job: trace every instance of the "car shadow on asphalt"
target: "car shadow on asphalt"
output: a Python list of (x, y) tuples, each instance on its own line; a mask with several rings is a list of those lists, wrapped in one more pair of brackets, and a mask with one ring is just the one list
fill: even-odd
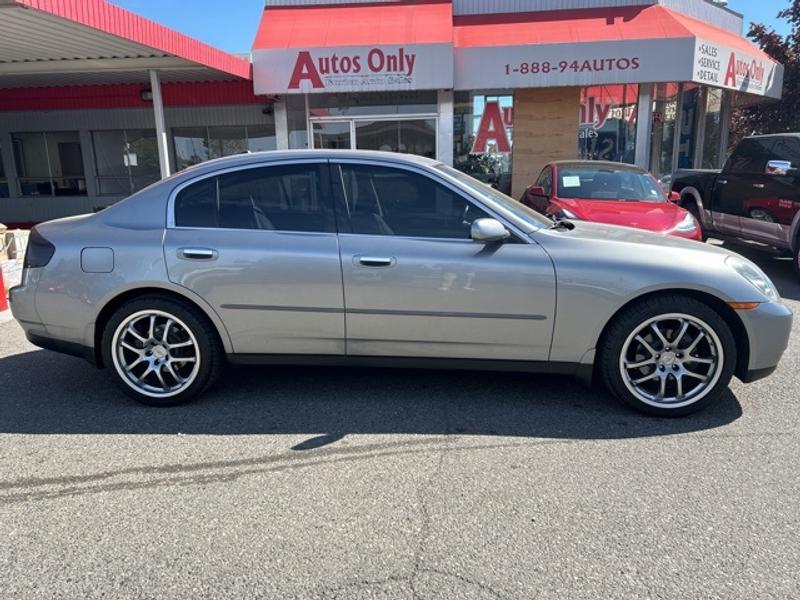
[(109, 371), (98, 371), (81, 360), (41, 350), (0, 358), (0, 433), (35, 434), (175, 434), (198, 435), (305, 434), (308, 439), (292, 448), (301, 452), (327, 445), (351, 434), (398, 434), (492, 436), (563, 439), (616, 439), (670, 435), (713, 429), (732, 423), (742, 415), (741, 405), (733, 393), (728, 390), (718, 402), (698, 414), (680, 419), (650, 418), (631, 411), (602, 392), (584, 387), (571, 378), (510, 373), (313, 367), (229, 367), (214, 388), (195, 401), (184, 406), (158, 409), (139, 405), (118, 390)]

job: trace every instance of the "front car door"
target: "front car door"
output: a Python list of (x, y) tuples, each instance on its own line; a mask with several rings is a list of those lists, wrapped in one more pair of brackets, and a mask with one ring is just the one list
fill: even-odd
[(191, 290), (205, 299), (221, 317), (229, 333), (235, 353), (314, 354), (342, 355), (344, 351), (344, 322), (340, 258), (331, 198), (327, 160), (300, 164), (265, 164), (203, 176), (178, 188), (172, 195), (164, 249), (170, 280)]
[(711, 206), (703, 208), (710, 211), (715, 230), (725, 234), (738, 236), (742, 234), (742, 219), (749, 216), (749, 207), (753, 202), (757, 203), (764, 194), (765, 177), (765, 169), (770, 156), (772, 143), (771, 138), (749, 138), (740, 142), (717, 178), (713, 192)]
[(742, 235), (747, 238), (789, 249), (792, 243), (791, 234), (794, 222), (800, 210), (800, 178), (797, 170), (800, 165), (800, 140), (795, 137), (776, 137), (771, 147), (770, 160), (787, 162), (790, 167), (783, 173), (770, 173), (766, 171), (753, 180), (754, 189), (750, 191), (751, 196), (747, 198), (742, 217)]
[(555, 306), (555, 280), (552, 262), (539, 245), (522, 236), (515, 236), (506, 243), (480, 244), (470, 239), (470, 224), (476, 219), (493, 215), (450, 183), (421, 168), (368, 161), (339, 160), (332, 163), (333, 190), (343, 214), (340, 235), (346, 311), (347, 355), (364, 356), (454, 358), (539, 361), (548, 360)]

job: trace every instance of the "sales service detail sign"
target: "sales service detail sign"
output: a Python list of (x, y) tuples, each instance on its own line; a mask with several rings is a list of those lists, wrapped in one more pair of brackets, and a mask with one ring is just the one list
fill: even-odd
[(693, 82), (740, 91), (746, 93), (777, 98), (781, 97), (783, 84), (783, 66), (763, 56), (732, 49), (724, 45), (698, 38), (695, 45)]
[(470, 47), (456, 48), (454, 76), (456, 89), (502, 89), (594, 85), (656, 81), (683, 81), (690, 73), (694, 48), (690, 40), (640, 40), (634, 41), (508, 46)]
[(453, 87), (452, 44), (438, 44), (412, 45), (353, 46), (298, 49), (268, 49), (256, 50), (253, 57), (254, 87), (256, 94), (285, 94), (384, 91), (401, 91), (427, 89), (447, 89)]

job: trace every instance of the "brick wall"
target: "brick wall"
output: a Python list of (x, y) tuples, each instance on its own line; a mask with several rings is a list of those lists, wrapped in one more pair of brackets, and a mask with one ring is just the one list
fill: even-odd
[(544, 165), (553, 160), (570, 159), (577, 158), (578, 150), (579, 115), (579, 103), (580, 87), (567, 88), (520, 89), (515, 91), (514, 108), (512, 194), (514, 198), (520, 198), (526, 187), (534, 183)]

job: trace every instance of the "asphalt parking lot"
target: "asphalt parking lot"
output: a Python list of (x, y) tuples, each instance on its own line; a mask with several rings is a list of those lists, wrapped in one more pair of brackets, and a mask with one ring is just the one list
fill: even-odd
[[(192, 406), (158, 410), (140, 406), (119, 395), (107, 375), (76, 359), (40, 350), (26, 343), (16, 322), (0, 322), (0, 597), (86, 598), (249, 597), (278, 598), (800, 598), (800, 380), (800, 332), (796, 332), (778, 374), (748, 387), (736, 381), (722, 402), (698, 416), (672, 421), (641, 417), (569, 379), (508, 374), (307, 368), (242, 368), (230, 371), (214, 391)], [(800, 287), (790, 261), (736, 247), (771, 274), (787, 302), (800, 314)]]

